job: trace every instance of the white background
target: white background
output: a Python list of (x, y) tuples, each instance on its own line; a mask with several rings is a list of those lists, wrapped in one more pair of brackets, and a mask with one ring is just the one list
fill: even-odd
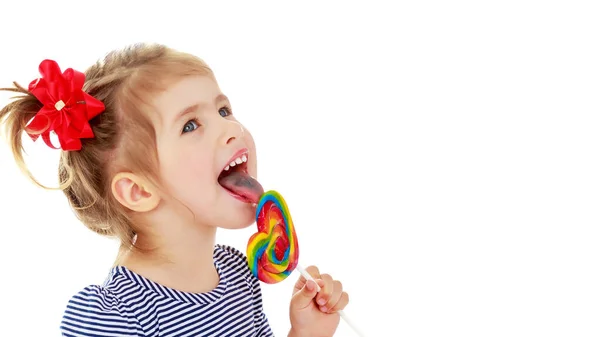
[[(314, 264), (342, 281), (352, 298), (346, 312), (370, 336), (596, 336), (600, 335), (599, 125), (600, 89), (599, 10), (589, 1), (416, 1), (391, 4), (334, 2), (257, 2), (187, 5), (174, 0), (151, 6), (146, 2), (118, 1), (76, 2), (50, 1), (37, 5), (9, 1), (1, 5), (0, 85), (6, 87), (15, 79), (25, 86), (38, 76), (37, 66), (43, 58), (54, 58), (62, 66), (83, 70), (108, 51), (138, 41), (160, 42), (201, 56), (214, 70), (239, 119), (253, 132), (259, 151), (259, 178), (265, 188), (279, 190), (287, 200), (298, 230), (302, 265)], [(69, 297), (85, 286), (102, 282), (116, 254), (116, 242), (96, 236), (75, 220), (61, 192), (46, 192), (27, 182), (14, 165), (7, 146), (0, 146), (1, 258), (0, 336), (58, 336), (61, 316)], [(288, 300), (297, 273), (278, 285), (263, 285), (265, 309), (277, 336), (285, 336), (289, 327)], [(40, 143), (26, 142), (32, 169), (45, 183), (55, 183), (57, 153)], [(236, 232), (221, 232), (218, 240), (244, 250), (254, 227)], [(343, 321), (336, 336), (355, 336)], [(0, 97), (3, 106), (10, 95)]]

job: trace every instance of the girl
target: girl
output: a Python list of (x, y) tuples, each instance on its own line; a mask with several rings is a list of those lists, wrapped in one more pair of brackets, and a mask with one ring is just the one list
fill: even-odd
[[(62, 150), (59, 166), (60, 186), (80, 220), (90, 229), (102, 235), (117, 237), (121, 243), (119, 256), (105, 283), (85, 287), (71, 298), (65, 310), (60, 331), (67, 336), (273, 336), (268, 320), (262, 309), (260, 284), (249, 270), (244, 254), (232, 247), (215, 244), (216, 228), (245, 228), (253, 223), (256, 199), (264, 192), (256, 180), (257, 164), (254, 141), (250, 133), (233, 117), (230, 103), (219, 87), (212, 71), (200, 58), (162, 46), (143, 44), (112, 52), (83, 73), (68, 68), (63, 74), (55, 61), (45, 60), (39, 66), (42, 78), (32, 81), (28, 89), (18, 85), (8, 90), (24, 94), (0, 110), (0, 119), (5, 123), (16, 162), (33, 181), (43, 187), (24, 166), (22, 151), (22, 133), (26, 132), (35, 141), (39, 136), (49, 147), (55, 147), (50, 136), (56, 136)], [(339, 282), (312, 266), (306, 269), (323, 289), (317, 294), (315, 283), (301, 277), (296, 283), (290, 305), (291, 336), (333, 336), (339, 322), (337, 311), (347, 306), (348, 296)]]

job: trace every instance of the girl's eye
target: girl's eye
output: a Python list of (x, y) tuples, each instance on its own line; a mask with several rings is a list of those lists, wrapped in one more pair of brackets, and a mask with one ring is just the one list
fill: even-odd
[(219, 109), (219, 113), (221, 117), (226, 117), (232, 114), (231, 109), (227, 107), (223, 107)]
[(199, 127), (199, 123), (195, 120), (190, 120), (185, 124), (183, 128), (182, 133), (185, 133), (193, 131)]

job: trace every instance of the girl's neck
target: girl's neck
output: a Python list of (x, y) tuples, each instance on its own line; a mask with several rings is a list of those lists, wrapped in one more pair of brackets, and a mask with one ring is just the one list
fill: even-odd
[(202, 226), (184, 230), (178, 230), (171, 225), (168, 230), (145, 234), (138, 234), (135, 244), (136, 249), (129, 252), (122, 260), (121, 264), (130, 270), (155, 282), (176, 290), (195, 293), (207, 292), (215, 288), (219, 282), (219, 277), (214, 264), (213, 256), (216, 232), (216, 228)]

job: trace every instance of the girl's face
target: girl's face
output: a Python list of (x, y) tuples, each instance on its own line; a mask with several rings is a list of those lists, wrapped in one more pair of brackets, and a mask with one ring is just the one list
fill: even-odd
[(193, 214), (197, 223), (230, 229), (247, 227), (253, 223), (255, 208), (252, 204), (241, 200), (219, 184), (218, 179), (225, 168), (239, 157), (243, 164), (239, 164), (252, 178), (257, 176), (257, 164), (255, 144), (250, 132), (233, 116), (231, 106), (226, 96), (224, 96), (215, 80), (207, 76), (194, 76), (182, 79), (168, 90), (157, 96), (154, 102), (160, 116), (156, 126), (160, 175), (169, 197), (164, 201), (168, 205), (173, 205)]

